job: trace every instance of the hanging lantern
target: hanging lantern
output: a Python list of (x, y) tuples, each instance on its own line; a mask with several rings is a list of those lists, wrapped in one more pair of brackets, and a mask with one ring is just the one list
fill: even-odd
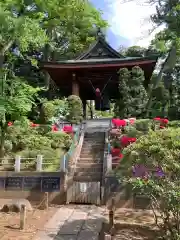
[(96, 93), (96, 97), (100, 97), (101, 95), (100, 89), (98, 88), (96, 88), (95, 93)]

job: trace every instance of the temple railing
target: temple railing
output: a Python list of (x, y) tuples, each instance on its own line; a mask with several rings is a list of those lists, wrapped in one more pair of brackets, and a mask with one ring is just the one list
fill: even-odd
[(62, 172), (67, 172), (67, 173), (71, 171), (72, 166), (76, 163), (78, 155), (80, 154), (80, 143), (82, 146), (82, 144), (84, 137), (83, 138), (81, 137), (85, 135), (84, 134), (85, 124), (83, 123), (79, 124), (81, 125), (76, 125), (76, 131), (74, 135), (72, 143), (67, 153), (65, 153), (61, 160), (61, 164), (60, 168)]

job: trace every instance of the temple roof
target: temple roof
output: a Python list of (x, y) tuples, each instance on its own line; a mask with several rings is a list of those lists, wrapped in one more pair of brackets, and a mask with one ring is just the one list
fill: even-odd
[(124, 56), (120, 54), (107, 43), (104, 36), (100, 35), (99, 35), (94, 43), (92, 43), (88, 50), (87, 50), (76, 58), (76, 60), (94, 59), (102, 59), (107, 58), (105, 59), (112, 58), (110, 59), (117, 58), (125, 58)]
[(58, 68), (62, 69), (63, 68), (65, 69), (70, 68), (68, 69), (77, 68), (99, 68), (106, 67), (132, 67), (136, 65), (141, 67), (142, 66), (152, 66), (151, 69), (154, 68), (159, 56), (155, 55), (143, 57), (126, 57), (122, 55), (119, 53), (109, 45), (105, 39), (105, 37), (101, 31), (102, 30), (98, 29), (96, 41), (90, 46), (88, 50), (87, 50), (76, 58), (71, 60), (52, 61), (48, 62), (41, 62), (41, 67), (44, 68)]
[(108, 65), (109, 67), (111, 64), (112, 68), (113, 66), (126, 67), (130, 66), (129, 67), (137, 65), (141, 66), (142, 65), (152, 64), (155, 65), (157, 61), (159, 56), (155, 55), (151, 55), (153, 56), (143, 57), (134, 57), (114, 58), (108, 58), (102, 59), (104, 58), (97, 59), (93, 58), (87, 59), (78, 59), (70, 60), (58, 61), (52, 62), (54, 61), (42, 63), (45, 69), (47, 66), (48, 68), (59, 67), (59, 68), (64, 67), (73, 68), (71, 67), (79, 65), (79, 68), (87, 68), (88, 66), (95, 67), (95, 68), (103, 65), (104, 66)]

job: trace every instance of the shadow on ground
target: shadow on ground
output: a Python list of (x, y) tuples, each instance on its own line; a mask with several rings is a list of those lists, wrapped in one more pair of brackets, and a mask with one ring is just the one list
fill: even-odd
[(57, 225), (56, 229), (52, 229), (52, 230), (48, 235), (51, 239), (56, 240), (97, 240), (99, 239), (99, 235), (102, 228), (102, 223), (104, 222), (104, 218), (102, 213), (98, 212), (97, 207), (78, 205), (69, 217), (64, 222), (61, 218), (57, 224)]

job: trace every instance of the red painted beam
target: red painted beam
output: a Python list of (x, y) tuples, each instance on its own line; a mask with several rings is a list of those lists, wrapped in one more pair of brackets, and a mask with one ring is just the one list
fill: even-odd
[(143, 61), (129, 62), (120, 63), (116, 63), (98, 64), (99, 63), (93, 64), (86, 64), (86, 63), (82, 65), (78, 65), (60, 64), (44, 64), (42, 67), (42, 68), (47, 69), (49, 68), (54, 69), (74, 69), (91, 68), (101, 68), (118, 67), (125, 67), (132, 66), (143, 65), (156, 64), (156, 61), (154, 60), (147, 60)]

